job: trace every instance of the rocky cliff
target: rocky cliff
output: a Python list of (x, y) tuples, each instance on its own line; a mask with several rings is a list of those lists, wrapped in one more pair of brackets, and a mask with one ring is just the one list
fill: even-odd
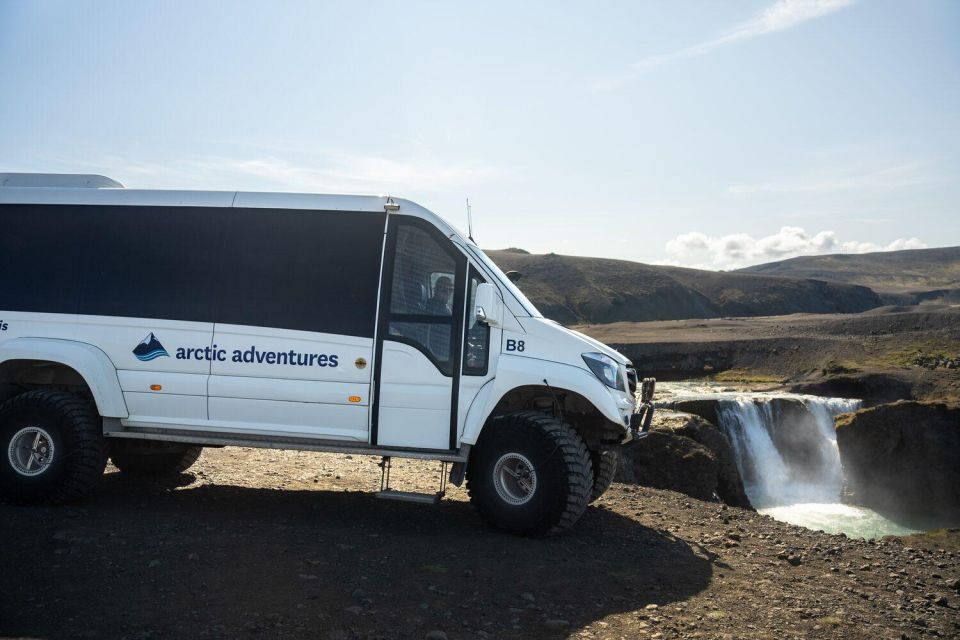
[(837, 439), (849, 491), (853, 500), (877, 510), (932, 520), (931, 525), (960, 525), (960, 407), (937, 403), (902, 401), (870, 408), (837, 417)]
[(699, 416), (659, 410), (648, 437), (620, 450), (621, 459), (618, 468), (616, 481), (674, 490), (702, 500), (715, 501), (719, 500), (729, 505), (750, 508), (750, 503), (745, 492), (728, 439), (716, 426)]

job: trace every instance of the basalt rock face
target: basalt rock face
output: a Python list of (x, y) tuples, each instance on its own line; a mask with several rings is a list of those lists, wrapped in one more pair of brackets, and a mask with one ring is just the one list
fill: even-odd
[(715, 399), (687, 399), (683, 400), (673, 401), (668, 403), (669, 409), (680, 412), (693, 414), (702, 418), (706, 421), (714, 425), (719, 424), (718, 403)]
[(718, 468), (716, 492), (725, 503), (734, 506), (750, 508), (751, 504), (745, 492), (743, 483), (737, 467), (732, 447), (726, 435), (713, 423), (691, 416), (683, 426), (675, 430), (676, 433), (689, 438), (706, 447), (717, 462)]
[(847, 488), (854, 501), (877, 510), (930, 520), (938, 526), (960, 524), (960, 407), (942, 404), (902, 401), (861, 410), (837, 418), (837, 438), (842, 462), (846, 472)]
[(913, 398), (912, 384), (908, 380), (900, 379), (897, 375), (882, 373), (855, 373), (857, 374), (837, 375), (813, 382), (803, 382), (792, 385), (791, 392), (839, 397), (863, 399), (865, 407), (900, 400), (908, 400)]
[(729, 442), (724, 434), (714, 425), (698, 416), (682, 413), (660, 412), (647, 437), (620, 449), (621, 458), (616, 477), (617, 481), (677, 491), (702, 500), (715, 501), (720, 500), (732, 506), (750, 508)]

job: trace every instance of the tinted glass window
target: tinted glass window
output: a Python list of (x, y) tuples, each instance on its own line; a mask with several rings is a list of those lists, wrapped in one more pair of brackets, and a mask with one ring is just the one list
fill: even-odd
[(52, 313), (76, 313), (82, 279), (83, 266), (87, 252), (87, 234), (90, 223), (84, 207), (74, 207), (39, 205), (5, 205), (0, 205), (0, 309), (11, 311), (28, 311)]
[(232, 324), (282, 328), (373, 338), (385, 218), (385, 214), (261, 209), (230, 209), (225, 239), (222, 282), (217, 322)]
[(466, 315), (465, 319), (466, 325), (464, 348), (463, 371), (464, 375), (482, 376), (487, 374), (488, 367), (490, 327), (478, 322), (476, 316), (476, 293), (478, 285), (485, 281), (475, 269), (471, 267), (468, 282)]
[(324, 332), (373, 338), (385, 214), (224, 208), (51, 205), (0, 205), (0, 309), (211, 322)]
[(453, 375), (453, 310), (456, 261), (431, 234), (411, 224), (401, 224), (397, 230), (395, 261), (392, 280), (388, 337), (412, 344), (425, 353), (444, 374)]
[(83, 215), (93, 230), (79, 310), (80, 314), (213, 322), (218, 288), (217, 275), (223, 235), (225, 209), (109, 206), (91, 208)]

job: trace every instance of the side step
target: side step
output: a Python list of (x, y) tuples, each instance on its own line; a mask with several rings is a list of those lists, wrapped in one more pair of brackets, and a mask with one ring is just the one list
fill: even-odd
[(430, 494), (401, 491), (387, 489), (375, 493), (376, 497), (381, 499), (411, 502), (425, 504), (438, 504), (443, 497), (443, 493)]
[(390, 473), (392, 466), (392, 460), (390, 456), (383, 456), (379, 465), (381, 469), (381, 477), (380, 490), (375, 493), (376, 498), (435, 505), (439, 503), (445, 495), (446, 489), (446, 461), (441, 461), (440, 480), (440, 490), (433, 494), (402, 491), (398, 491), (390, 488)]

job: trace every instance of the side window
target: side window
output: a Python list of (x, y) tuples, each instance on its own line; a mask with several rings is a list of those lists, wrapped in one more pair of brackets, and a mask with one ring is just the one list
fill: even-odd
[(87, 211), (83, 218), (91, 225), (87, 264), (79, 305), (79, 314), (211, 322), (215, 320), (215, 308), (223, 226), (229, 212), (221, 208), (104, 206)]
[(465, 333), (463, 367), (463, 375), (482, 376), (487, 374), (488, 367), (490, 332), (489, 326), (477, 322), (475, 301), (478, 284), (486, 282), (473, 267), (471, 267), (468, 282), (467, 303), (465, 321)]
[(397, 231), (394, 268), (391, 290), (390, 313), (387, 338), (411, 344), (419, 349), (446, 375), (453, 375), (454, 337), (453, 324), (455, 299), (454, 292), (456, 261), (431, 234), (411, 224), (400, 224)]
[(385, 214), (332, 211), (260, 209), (229, 209), (221, 282), (218, 288), (220, 296), (216, 319), (219, 323), (288, 329), (372, 338), (374, 334)]

